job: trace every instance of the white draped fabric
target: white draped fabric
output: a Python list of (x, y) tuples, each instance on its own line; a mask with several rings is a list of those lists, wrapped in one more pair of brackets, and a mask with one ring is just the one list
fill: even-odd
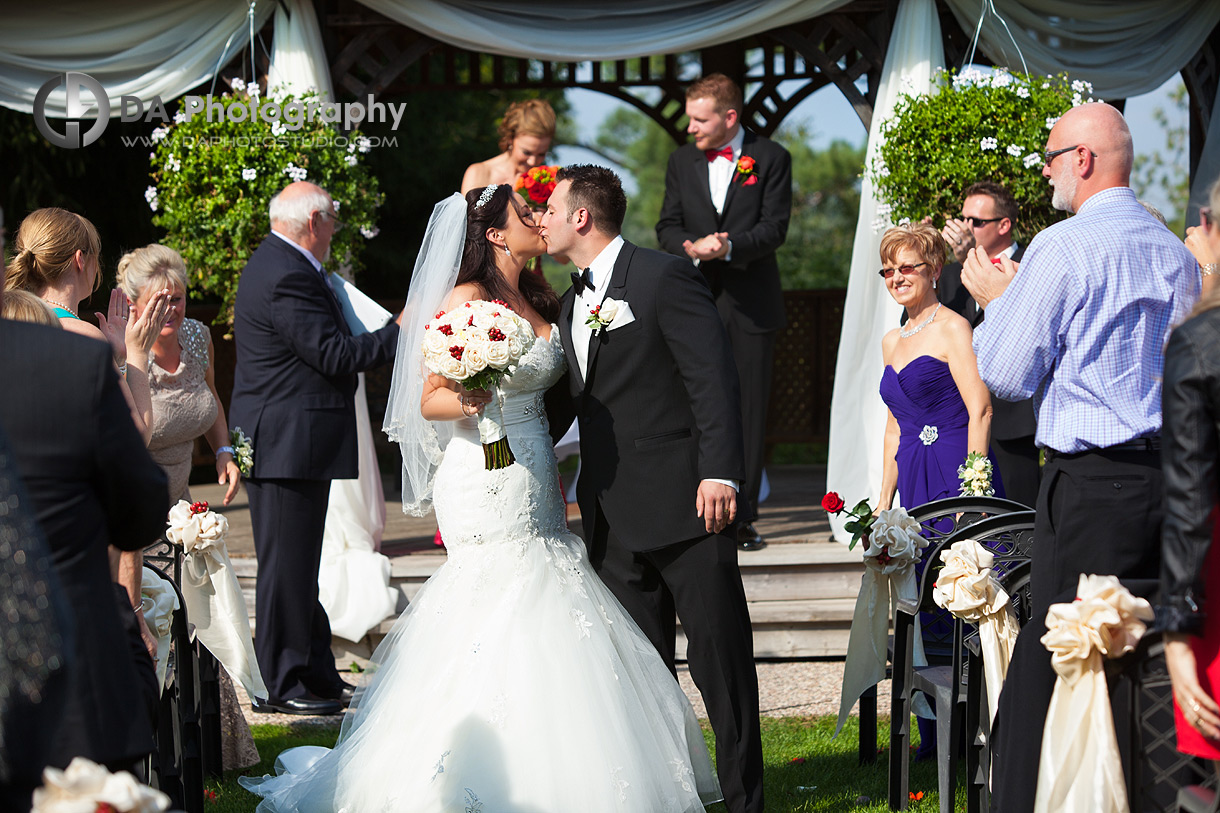
[(844, 6), (849, 0), (631, 0), (620, 2), (577, 3), (564, 0), (537, 0), (528, 4), (504, 0), (358, 0), (363, 5), (413, 29), (450, 44), (484, 53), (559, 61), (608, 60), (680, 52), (728, 42), (780, 26), (790, 25)]
[(333, 88), (316, 13), (311, 0), (282, 0), (276, 7), (274, 25), (275, 31), (269, 73), (269, 83), (272, 88), (283, 87), (296, 95), (311, 88), (328, 98), (333, 98)]
[(1034, 809), (1036, 813), (1052, 813), (1056, 811), (1095, 811), (1099, 813), (1126, 813), (1129, 807), (1104, 668), (1103, 658), (1118, 658), (1135, 648), (1154, 615), (1149, 602), (1130, 593), (1114, 576), (1081, 575), (1075, 602), (1050, 605), (1045, 621), (1049, 631), (1040, 639), (1052, 654), (1052, 666), (1058, 675), (1045, 721)]
[[(881, 339), (886, 331), (897, 326), (901, 308), (891, 299), (877, 274), (881, 233), (873, 228), (880, 206), (867, 175), (862, 178), (861, 198), (836, 367), (832, 401), (827, 488), (841, 493), (850, 505), (864, 498), (874, 499), (880, 490), (886, 410), (878, 389), (883, 369)], [(903, 0), (899, 6), (886, 57), (873, 118), (875, 125), (891, 115), (899, 96), (912, 88), (929, 88), (932, 75), (944, 62), (940, 25), (933, 0)], [(883, 140), (874, 125), (868, 139), (865, 166), (870, 165)], [(844, 518), (828, 514), (836, 539), (845, 543), (852, 536), (843, 530)]]
[[(206, 81), (249, 43), (248, 0), (201, 3), (196, 0), (163, 0), (153, 3), (142, 0), (71, 0), (52, 4), (27, 3), (5, 9), (0, 31), (0, 104), (29, 114), (40, 86), (56, 75), (68, 71), (85, 72), (101, 83), (112, 101), (111, 116), (119, 116), (119, 96), (133, 95), (150, 102), (158, 94), (166, 103)], [(66, 88), (61, 87), (50, 94), (46, 109), (48, 117), (64, 118), (67, 114)], [(266, 22), (275, 6), (274, 0), (257, 0), (253, 23), (256, 31)]]
[(141, 595), (141, 605), (145, 621), (151, 633), (157, 641), (157, 657), (156, 670), (158, 691), (163, 692), (165, 688), (171, 642), (173, 615), (182, 608), (177, 593), (171, 582), (149, 567), (145, 567), (142, 574)]

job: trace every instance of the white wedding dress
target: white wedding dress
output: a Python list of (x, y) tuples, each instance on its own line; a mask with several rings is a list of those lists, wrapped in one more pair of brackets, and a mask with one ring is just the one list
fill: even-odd
[(721, 798), (701, 731), (686, 697), (654, 648), (591, 568), (583, 542), (568, 530), (542, 396), (565, 369), (556, 327), (553, 342), (539, 338), (502, 388), (504, 421), (516, 464), (487, 472), (475, 422), (460, 421), (437, 470), (434, 505), (449, 559), (424, 586), (378, 649), (335, 746), (307, 768), (242, 784), (264, 797), (258, 811), (349, 813), (629, 813), (694, 812)]

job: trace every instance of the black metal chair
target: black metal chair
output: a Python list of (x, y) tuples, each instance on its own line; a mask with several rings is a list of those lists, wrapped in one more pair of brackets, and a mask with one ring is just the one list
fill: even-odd
[[(967, 631), (977, 637), (975, 625), (964, 623), (936, 605), (931, 592), (942, 566), (939, 553), (962, 539), (974, 539), (994, 554), (993, 572), (1001, 581), (1027, 566), (1032, 551), (1034, 511), (1023, 510), (986, 518), (959, 527), (925, 550), (925, 567), (916, 601), (898, 601), (894, 619), (893, 678), (891, 690), (891, 726), (889, 804), (891, 809), (904, 810), (908, 802), (910, 721), (913, 695), (917, 690), (935, 699), (937, 719), (937, 756), (941, 811), (953, 811), (957, 762), (966, 733), (967, 697), (977, 696), (979, 689), (969, 690), (970, 674), (975, 674), (974, 682), (982, 682), (980, 663), (968, 670)], [(945, 618), (947, 630), (939, 633), (925, 625), (924, 642), (928, 665), (920, 668), (913, 665), (915, 621), (920, 612), (936, 612), (932, 619)]]
[[(952, 497), (923, 504), (909, 511), (910, 515), (924, 526), (924, 534), (930, 541), (929, 547), (924, 551), (924, 558), (937, 543), (958, 530), (988, 517), (1028, 510), (1026, 506), (1016, 502), (996, 497)], [(859, 703), (859, 728), (858, 761), (862, 765), (875, 763), (877, 754), (877, 691), (875, 685), (860, 696)], [(892, 675), (894, 659), (894, 648), (892, 638), (888, 650)]]

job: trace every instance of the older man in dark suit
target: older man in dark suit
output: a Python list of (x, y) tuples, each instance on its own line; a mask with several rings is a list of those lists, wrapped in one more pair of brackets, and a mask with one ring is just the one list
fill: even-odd
[(741, 127), (743, 99), (739, 86), (723, 74), (711, 74), (692, 84), (686, 91), (686, 111), (693, 140), (670, 155), (666, 175), (665, 195), (656, 231), (662, 249), (695, 262), (711, 287), (722, 322), (726, 326), (740, 381), (745, 463), (737, 538), (741, 550), (756, 550), (766, 545), (754, 528), (764, 460), (764, 445), (775, 336), (786, 324), (776, 251), (786, 238), (791, 206), (791, 157), (784, 148)]
[(351, 690), (338, 675), (330, 648), (331, 633), (328, 618), (318, 599), (318, 575), (330, 480), (357, 478), (358, 458), (354, 398), (358, 373), (391, 361), (397, 347), (398, 326), (394, 323), (362, 336), (352, 336), (323, 269), (338, 222), (332, 198), (321, 188), (306, 182), (292, 183), (270, 202), (271, 232), (244, 267), (235, 303), (236, 372), (229, 419), (252, 439), (254, 463), (247, 485), (259, 572), (256, 599), (256, 654), (271, 697), (254, 701), (254, 710), (301, 714), (336, 714), (351, 697)]

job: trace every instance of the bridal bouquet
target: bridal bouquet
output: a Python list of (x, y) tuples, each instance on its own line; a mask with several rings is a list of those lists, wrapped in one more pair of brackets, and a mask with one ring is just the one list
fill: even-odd
[[(448, 313), (441, 311), (425, 326), (422, 350), (424, 364), (432, 372), (459, 383), (467, 390), (494, 390), (501, 381), (515, 372), (517, 364), (533, 345), (535, 336), (531, 325), (501, 301), (467, 301)], [(504, 468), (512, 464), (515, 458), (509, 446), (503, 424), (501, 406), (494, 398), (479, 417), (478, 424), (488, 470)]]
[(171, 800), (164, 793), (139, 783), (132, 774), (122, 771), (113, 774), (105, 768), (77, 755), (64, 771), (48, 766), (43, 773), (44, 785), (33, 792), (33, 813), (78, 813), (82, 811), (105, 813), (162, 813), (168, 809)]
[(958, 475), (961, 482), (960, 492), (961, 496), (993, 496), (995, 492), (992, 482), (993, 474), (993, 465), (987, 456), (971, 451), (967, 456), (965, 462), (958, 470)]
[(540, 209), (545, 207), (556, 185), (556, 175), (561, 167), (543, 165), (529, 169), (518, 177), (514, 185), (515, 191), (521, 194), (529, 206), (533, 209)]

